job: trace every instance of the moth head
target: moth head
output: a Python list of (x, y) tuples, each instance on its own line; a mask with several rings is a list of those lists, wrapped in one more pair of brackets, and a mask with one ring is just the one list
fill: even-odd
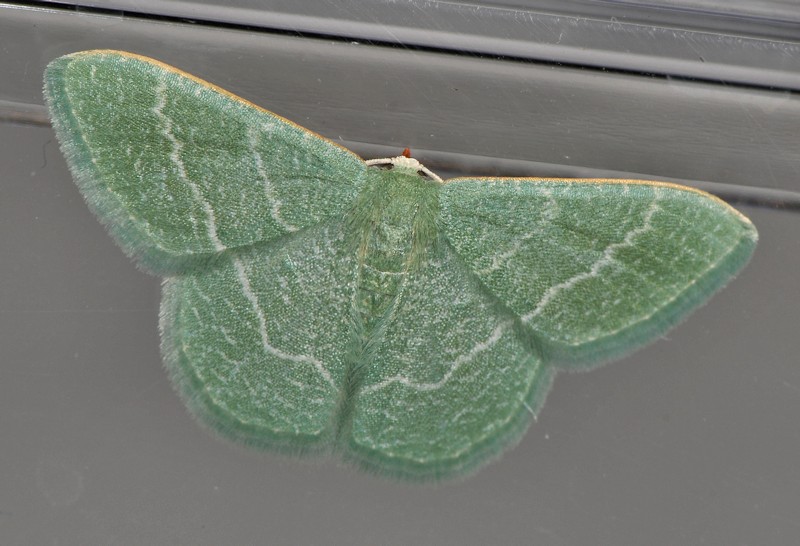
[(366, 160), (366, 165), (371, 166), (387, 165), (392, 169), (408, 174), (422, 174), (435, 181), (442, 183), (442, 179), (415, 159), (404, 155), (401, 155), (396, 157)]

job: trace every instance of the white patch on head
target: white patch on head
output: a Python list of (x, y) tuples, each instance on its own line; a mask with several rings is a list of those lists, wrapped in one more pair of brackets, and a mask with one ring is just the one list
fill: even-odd
[(424, 168), (420, 162), (413, 158), (402, 156), (391, 158), (392, 165), (398, 167), (406, 168), (418, 171)]
[(366, 164), (369, 166), (382, 165), (391, 165), (392, 167), (415, 172), (421, 172), (433, 180), (442, 183), (443, 181), (440, 177), (431, 171), (414, 158), (405, 157), (401, 155), (396, 157), (366, 160)]

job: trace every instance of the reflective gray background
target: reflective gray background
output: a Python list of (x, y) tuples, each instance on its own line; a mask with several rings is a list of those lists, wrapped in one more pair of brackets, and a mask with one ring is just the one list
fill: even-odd
[[(229, 26), (117, 14), (0, 5), (0, 430), (0, 543), (5, 544), (666, 544), (792, 544), (800, 542), (800, 358), (798, 354), (800, 244), (799, 51), (786, 17), (776, 21), (690, 16), (658, 27), (659, 12), (631, 8), (606, 21), (537, 10), (481, 8), (478, 4), (347, 2), (325, 4), (323, 12), (297, 14), (273, 1), (257, 12), (243, 0), (236, 10), (201, 2), (117, 2), (102, 5), (219, 21)], [(703, 186), (731, 199), (755, 222), (762, 238), (752, 262), (729, 287), (662, 340), (624, 360), (591, 373), (559, 376), (538, 420), (514, 450), (466, 481), (435, 486), (408, 485), (362, 474), (333, 460), (300, 461), (243, 450), (208, 435), (192, 421), (167, 381), (158, 351), (159, 280), (137, 271), (90, 214), (72, 182), (41, 107), (41, 76), (45, 63), (61, 54), (98, 47), (124, 49), (158, 58), (215, 83), (366, 155), (386, 155), (408, 146), (431, 168), (443, 174), (619, 175), (707, 182)], [(243, 22), (281, 30), (305, 30), (305, 36), (238, 27)], [(391, 47), (392, 37), (420, 47)], [(577, 2), (575, 8), (597, 9), (597, 3)]]

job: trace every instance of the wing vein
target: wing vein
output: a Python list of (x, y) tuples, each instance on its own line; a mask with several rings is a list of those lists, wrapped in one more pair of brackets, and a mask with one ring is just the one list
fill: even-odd
[(364, 388), (362, 392), (367, 393), (373, 392), (387, 387), (392, 384), (397, 383), (421, 391), (427, 391), (439, 389), (448, 382), (453, 375), (457, 372), (460, 367), (469, 362), (477, 355), (489, 349), (497, 343), (502, 336), (504, 331), (511, 323), (509, 322), (503, 322), (494, 328), (490, 335), (483, 341), (477, 343), (472, 347), (470, 351), (457, 357), (449, 369), (438, 381), (425, 383), (414, 381), (403, 375), (396, 375), (388, 378), (381, 382)]
[(244, 295), (251, 304), (258, 321), (260, 334), (263, 348), (266, 353), (281, 359), (290, 361), (290, 362), (311, 364), (332, 388), (337, 388), (330, 373), (320, 361), (312, 357), (304, 355), (295, 355), (287, 353), (273, 346), (270, 342), (266, 325), (266, 319), (256, 296), (253, 291), (248, 277), (243, 264), (238, 258), (234, 258), (233, 261)]
[(653, 229), (651, 221), (655, 213), (661, 209), (658, 205), (658, 188), (654, 188), (655, 197), (645, 214), (643, 224), (627, 233), (621, 242), (608, 245), (602, 255), (592, 266), (589, 270), (576, 275), (547, 289), (535, 307), (528, 313), (522, 316), (522, 321), (527, 323), (542, 313), (547, 305), (561, 292), (569, 289), (584, 280), (596, 277), (602, 269), (615, 263), (614, 254), (621, 248), (628, 247), (632, 245), (635, 238)]
[(264, 187), (264, 191), (270, 204), (270, 214), (273, 220), (280, 226), (289, 232), (297, 231), (299, 228), (291, 224), (282, 218), (280, 209), (282, 204), (278, 197), (270, 179), (266, 172), (261, 155), (257, 150), (256, 146), (257, 140), (256, 127), (248, 127), (248, 142), (256, 164), (256, 169)]
[[(219, 240), (214, 211), (208, 202), (202, 195), (196, 182), (192, 181), (187, 173), (185, 165), (181, 157), (183, 145), (174, 134), (172, 120), (163, 111), (167, 101), (167, 89), (166, 82), (162, 76), (155, 90), (158, 101), (152, 110), (161, 121), (164, 135), (169, 141), (172, 147), (170, 154), (170, 159), (175, 165), (181, 179), (190, 189), (194, 198), (201, 206), (207, 217), (207, 235), (217, 251), (224, 251), (227, 247)], [(197, 230), (197, 219), (190, 215), (190, 220), (195, 231)]]

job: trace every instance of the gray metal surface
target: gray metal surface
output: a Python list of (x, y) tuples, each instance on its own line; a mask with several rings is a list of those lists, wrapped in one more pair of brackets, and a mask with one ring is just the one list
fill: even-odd
[[(779, 0), (733, 3), (668, 0), (659, 2), (575, 0), (448, 1), (406, 0), (399, 2), (384, 0), (342, 0), (335, 2), (288, 2), (281, 0), (237, 0), (229, 3), (218, 0), (87, 0), (84, 5), (142, 13), (352, 38), (390, 43), (514, 57), (522, 59), (578, 64), (612, 69), (701, 78), (754, 85), (800, 89), (800, 48), (797, 30), (800, 11)], [(53, 4), (72, 4), (62, 0), (53, 0)]]
[(41, 104), (39, 75), (50, 59), (80, 49), (115, 48), (153, 56), (212, 82), (335, 140), (456, 153), (489, 158), (501, 171), (503, 159), (633, 173), (673, 179), (696, 180), (791, 190), (798, 190), (797, 175), (800, 170), (800, 150), (795, 143), (796, 128), (800, 126), (800, 98), (794, 93), (606, 72), (379, 47), (341, 41), (321, 40), (79, 14), (7, 9), (0, 21), (5, 50), (0, 101)]
[[(170, 387), (158, 353), (159, 280), (137, 271), (89, 212), (71, 180), (50, 128), (0, 122), (0, 479), (0, 544), (553, 544), (791, 544), (800, 542), (800, 426), (800, 366), (798, 362), (800, 215), (784, 209), (740, 206), (758, 227), (762, 238), (751, 265), (730, 286), (666, 338), (626, 359), (591, 373), (559, 376), (545, 408), (519, 446), (471, 479), (437, 487), (400, 484), (359, 473), (330, 460), (300, 461), (247, 451), (213, 438), (194, 423)], [(157, 57), (220, 85), (323, 134), (368, 149), (426, 149), (453, 172), (559, 168), (591, 173), (601, 169), (797, 192), (800, 157), (796, 144), (800, 105), (794, 94), (459, 56), (242, 31), (0, 7), (0, 109), (41, 112), (41, 72), (46, 62), (63, 53), (97, 47), (125, 49)]]

